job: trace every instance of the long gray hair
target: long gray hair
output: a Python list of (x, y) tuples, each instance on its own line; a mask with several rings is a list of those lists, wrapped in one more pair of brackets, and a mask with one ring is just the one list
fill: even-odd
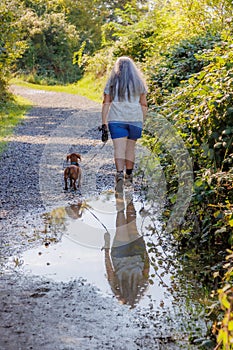
[(114, 66), (110, 75), (109, 81), (110, 89), (110, 96), (112, 100), (117, 95), (119, 101), (124, 101), (127, 95), (129, 101), (131, 96), (136, 96), (146, 92), (147, 89), (146, 84), (142, 75), (138, 68), (136, 66), (134, 62), (131, 58), (124, 56), (118, 58)]

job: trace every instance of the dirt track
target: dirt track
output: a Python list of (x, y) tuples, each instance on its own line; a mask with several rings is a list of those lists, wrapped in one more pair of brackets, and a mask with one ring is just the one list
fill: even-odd
[[(8, 147), (0, 160), (0, 170), (1, 186), (0, 191), (1, 208), (0, 215), (1, 231), (0, 235), (1, 245), (1, 264), (3, 268), (0, 290), (1, 301), (0, 314), (0, 350), (17, 349), (53, 350), (57, 349), (62, 350), (122, 349), (126, 350), (143, 349), (187, 349), (187, 346), (175, 345), (173, 331), (166, 328), (159, 316), (155, 316), (152, 309), (142, 310), (138, 308), (131, 310), (126, 306), (119, 305), (114, 297), (105, 297), (100, 294), (97, 289), (80, 279), (69, 283), (57, 283), (36, 277), (27, 277), (5, 267), (5, 263), (10, 256), (18, 257), (26, 249), (41, 242), (33, 239), (33, 230), (42, 224), (41, 215), (50, 208), (57, 194), (53, 192), (54, 198), (43, 197), (39, 176), (44, 150), (54, 132), (58, 127), (75, 113), (82, 115), (93, 109), (94, 125), (98, 126), (100, 122), (99, 105), (80, 96), (32, 90), (13, 86), (12, 91), (31, 100), (34, 106), (20, 125), (16, 128), (15, 133), (9, 140)], [(88, 135), (89, 141), (79, 145), (84, 154), (94, 146), (100, 147), (99, 134), (93, 129), (93, 134)], [(103, 188), (111, 187), (113, 179), (112, 164), (104, 164), (108, 171), (106, 183), (101, 182)], [(64, 200), (60, 181), (54, 190), (61, 193), (60, 201)], [(77, 139), (71, 140), (63, 139), (69, 149)], [(31, 240), (25, 239), (29, 235)]]

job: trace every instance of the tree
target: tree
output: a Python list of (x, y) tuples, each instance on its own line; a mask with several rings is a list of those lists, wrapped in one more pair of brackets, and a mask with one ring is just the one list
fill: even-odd
[(2, 0), (0, 4), (0, 20), (1, 24), (0, 39), (0, 102), (4, 102), (7, 98), (8, 95), (6, 89), (10, 71), (13, 64), (17, 58), (21, 57), (26, 48), (26, 41), (21, 39), (21, 33), (19, 27), (19, 23), (24, 9), (19, 0)]
[(55, 80), (62, 82), (71, 82), (77, 80), (80, 76), (80, 71), (77, 66), (73, 66), (73, 54), (78, 46), (79, 36), (75, 27), (67, 22), (63, 13), (45, 13), (39, 17), (33, 10), (28, 9), (21, 18), (21, 29), (25, 39), (28, 43), (28, 47), (21, 59), (17, 61), (17, 69), (19, 69), (26, 73), (32, 73), (47, 78), (50, 83)]

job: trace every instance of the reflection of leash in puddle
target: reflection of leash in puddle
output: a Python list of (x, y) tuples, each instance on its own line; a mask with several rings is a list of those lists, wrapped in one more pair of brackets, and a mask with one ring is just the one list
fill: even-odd
[[(56, 238), (56, 242), (60, 241), (63, 236), (74, 242), (86, 247), (87, 246), (94, 248), (101, 247), (98, 243), (96, 244), (95, 240), (98, 235), (92, 236), (94, 232), (92, 231), (86, 232), (86, 229), (84, 232), (84, 227), (87, 216), (83, 214), (88, 212), (94, 219), (95, 225), (92, 227), (97, 227), (96, 221), (104, 228), (104, 232), (108, 232), (108, 228), (98, 216), (94, 213), (94, 209), (85, 201), (80, 200), (76, 203), (71, 203), (67, 206), (62, 208), (64, 213), (63, 217), (63, 221), (66, 222), (65, 228), (61, 235), (60, 234), (60, 239)], [(80, 225), (81, 223), (81, 230), (77, 230), (80, 224), (75, 224), (74, 222), (78, 221), (81, 220)], [(51, 230), (52, 223), (51, 219), (49, 225)], [(72, 235), (76, 235), (78, 232), (78, 236), (72, 238)], [(103, 230), (101, 227), (101, 235), (103, 234)], [(85, 238), (81, 235), (85, 233)], [(95, 243), (90, 245), (89, 243)], [(83, 244), (81, 243), (83, 239)], [(83, 215), (84, 219), (82, 220)], [(64, 232), (67, 231), (67, 234)], [(89, 220), (91, 219), (89, 216)], [(88, 240), (90, 238), (90, 242)], [(46, 239), (49, 240), (51, 239)]]
[(105, 230), (107, 234), (108, 233), (109, 233), (108, 229), (106, 226), (91, 209), (93, 208), (85, 201), (81, 201), (76, 204), (71, 204), (67, 207), (65, 209), (67, 214), (73, 219), (79, 219), (81, 218), (84, 211), (85, 210), (87, 210), (101, 225)]
[(106, 233), (110, 233), (109, 232), (106, 226), (97, 216), (98, 215), (96, 215), (92, 212), (90, 208), (92, 207), (90, 206), (86, 203), (84, 205), (84, 208), (88, 210), (91, 215), (101, 224), (106, 231)]

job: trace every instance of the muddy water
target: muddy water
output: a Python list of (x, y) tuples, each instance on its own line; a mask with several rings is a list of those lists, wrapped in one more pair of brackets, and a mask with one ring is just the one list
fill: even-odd
[(147, 202), (136, 196), (127, 190), (122, 197), (116, 197), (114, 193), (109, 191), (97, 197), (90, 198), (86, 201), (79, 199), (64, 207), (59, 207), (44, 216), (44, 245), (28, 250), (20, 257), (20, 264), (16, 269), (24, 274), (42, 276), (58, 282), (65, 282), (81, 278), (98, 288), (99, 293), (116, 298), (120, 304), (126, 304), (132, 307), (150, 309), (152, 314), (159, 318), (162, 314), (163, 321), (170, 324), (171, 330), (184, 334), (195, 334), (195, 338), (202, 337), (206, 334), (206, 325), (204, 319), (204, 310), (199, 301), (202, 293), (201, 288), (190, 273), (190, 279), (183, 275), (183, 268), (177, 260), (173, 250), (171, 236), (164, 236), (159, 218), (159, 208), (152, 202)]
[[(133, 279), (131, 287), (138, 281), (143, 284), (135, 295), (136, 300), (132, 301), (129, 294), (128, 299), (134, 303), (138, 302), (142, 305), (148, 305), (152, 299), (158, 303), (171, 304), (172, 298), (168, 296), (159, 278), (153, 278), (153, 284), (149, 284), (149, 276), (153, 273), (154, 267), (149, 263), (150, 258), (147, 252), (147, 244), (156, 243), (157, 237), (148, 231), (148, 227), (156, 226), (159, 231), (160, 224), (156, 217), (152, 218), (148, 215), (142, 216), (146, 210), (152, 210), (151, 205), (140, 202), (128, 193), (122, 198), (116, 199), (114, 193), (108, 192), (97, 198), (92, 198), (85, 202), (74, 203), (64, 208), (58, 208), (53, 211), (47, 224), (52, 232), (58, 236), (55, 244), (51, 235), (46, 239), (44, 246), (26, 251), (22, 257), (24, 272), (51, 278), (57, 282), (67, 281), (81, 277), (98, 287), (103, 294), (114, 294), (114, 283), (124, 284), (120, 288), (132, 289), (126, 278)], [(169, 288), (171, 277), (168, 272), (161, 281)], [(116, 257), (111, 255), (111, 248), (117, 250)], [(122, 266), (113, 266), (119, 264), (119, 259), (122, 259)], [(141, 288), (141, 298), (136, 297)], [(161, 267), (157, 272), (158, 275), (162, 273)], [(133, 265), (141, 266), (134, 270)], [(113, 246), (117, 240), (117, 247)], [(118, 280), (121, 275), (122, 281)], [(161, 248), (161, 258), (163, 253)]]

